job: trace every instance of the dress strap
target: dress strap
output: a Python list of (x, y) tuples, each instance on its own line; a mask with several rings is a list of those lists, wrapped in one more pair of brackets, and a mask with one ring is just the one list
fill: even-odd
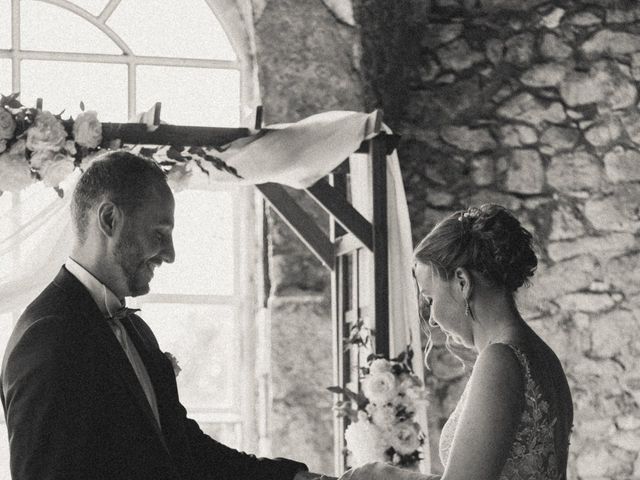
[(513, 344), (507, 343), (502, 344), (511, 348), (522, 367), (524, 371), (527, 382), (532, 381), (531, 370), (529, 361), (523, 351), (517, 346)]

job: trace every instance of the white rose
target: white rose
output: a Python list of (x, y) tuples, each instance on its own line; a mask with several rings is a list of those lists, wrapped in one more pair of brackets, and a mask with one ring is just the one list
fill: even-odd
[(414, 403), (412, 399), (406, 395), (397, 399), (397, 400), (394, 404), (397, 414), (400, 417), (408, 418), (413, 416), (416, 412), (416, 408)]
[(77, 152), (75, 144), (76, 143), (72, 140), (68, 140), (65, 142), (65, 146), (64, 148), (69, 155), (75, 155)]
[(0, 108), (0, 139), (11, 139), (15, 131), (16, 125), (15, 121), (11, 113), (4, 108)]
[(399, 378), (400, 384), (400, 388), (399, 386), (400, 391), (405, 392), (409, 394), (413, 390), (419, 390), (423, 388), (423, 384), (421, 380), (415, 375), (410, 374), (406, 373), (402, 373)]
[(60, 121), (48, 111), (42, 111), (37, 114), (34, 124), (27, 130), (27, 140), (26, 145), (29, 150), (34, 151), (46, 150), (59, 151), (65, 144), (67, 135), (66, 131)]
[(413, 453), (420, 448), (421, 444), (420, 443), (419, 431), (415, 423), (402, 422), (395, 425), (390, 432), (389, 442), (394, 449), (401, 455), (408, 455)]
[(16, 149), (12, 147), (11, 151), (0, 154), (0, 191), (17, 192), (28, 186), (34, 182), (28, 163), (24, 154), (24, 150)]
[(389, 402), (397, 395), (396, 379), (392, 372), (380, 372), (375, 374), (370, 375), (363, 380), (363, 392), (368, 399), (373, 403), (380, 405)]
[(370, 368), (369, 368), (371, 373), (374, 374), (372, 373), (390, 372), (391, 370), (391, 364), (388, 360), (384, 359), (375, 359), (371, 364)]
[(345, 437), (347, 449), (352, 453), (351, 463), (353, 467), (357, 467), (372, 462), (386, 461), (385, 451), (388, 448), (385, 442), (382, 433), (374, 425), (367, 421), (359, 421), (349, 425), (345, 432)]
[(396, 409), (395, 405), (389, 404), (382, 405), (376, 406), (370, 411), (372, 422), (383, 429), (390, 429), (397, 419), (396, 416)]
[(167, 175), (167, 182), (173, 192), (177, 193), (185, 189), (188, 185), (190, 181), (192, 174), (192, 169), (188, 167), (186, 163), (181, 164), (175, 164), (169, 171)]
[(44, 184), (50, 187), (56, 187), (73, 172), (74, 168), (75, 168), (73, 158), (70, 157), (61, 153), (57, 153), (52, 159), (44, 162), (40, 168), (39, 172)]
[(24, 139), (21, 139), (12, 144), (12, 145), (8, 152), (9, 154), (26, 160), (26, 143)]
[(32, 153), (31, 157), (30, 157), (29, 161), (32, 167), (37, 170), (41, 168), (43, 164), (49, 161), (53, 160), (54, 156), (56, 153), (50, 150), (40, 150)]
[(97, 117), (97, 113), (94, 111), (87, 111), (81, 113), (76, 119), (73, 126), (73, 133), (75, 141), (78, 145), (84, 146), (88, 148), (97, 148), (100, 144), (102, 140), (102, 126)]
[(87, 170), (91, 165), (92, 164), (102, 156), (105, 152), (104, 150), (100, 150), (102, 151), (94, 152), (82, 158), (80, 165), (80, 168), (83, 172)]
[(177, 358), (172, 354), (169, 352), (164, 352), (164, 354), (170, 362), (172, 366), (175, 376), (177, 378), (182, 369), (179, 365)]

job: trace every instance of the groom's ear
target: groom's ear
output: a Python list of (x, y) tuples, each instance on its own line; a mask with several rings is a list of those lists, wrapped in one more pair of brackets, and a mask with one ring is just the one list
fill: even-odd
[(120, 222), (121, 212), (119, 208), (113, 203), (109, 201), (104, 201), (98, 208), (97, 225), (102, 234), (108, 237), (112, 237)]

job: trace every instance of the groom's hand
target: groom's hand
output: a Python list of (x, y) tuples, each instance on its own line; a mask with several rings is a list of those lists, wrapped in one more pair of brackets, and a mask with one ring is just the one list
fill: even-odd
[(300, 471), (295, 474), (294, 480), (337, 480), (336, 477), (332, 477), (316, 473), (304, 471)]

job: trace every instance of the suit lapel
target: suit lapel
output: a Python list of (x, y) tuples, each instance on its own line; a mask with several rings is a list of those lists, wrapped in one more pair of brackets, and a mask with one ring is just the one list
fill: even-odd
[(164, 438), (138, 378), (131, 364), (122, 347), (116, 338), (111, 329), (105, 320), (105, 327), (96, 332), (103, 343), (103, 349), (110, 359), (115, 371), (129, 390), (133, 398), (140, 408), (146, 420), (154, 430), (164, 446)]
[(159, 410), (161, 412), (160, 419), (163, 422), (163, 417), (165, 394), (167, 381), (171, 381), (174, 377), (166, 378), (169, 371), (173, 376), (173, 370), (165, 365), (168, 361), (164, 355), (144, 336), (136, 326), (132, 318), (122, 319), (122, 323), (135, 346), (148, 372), (155, 392)]
[(164, 448), (169, 452), (163, 435), (152, 411), (147, 398), (133, 369), (124, 351), (104, 317), (86, 289), (80, 282), (63, 267), (54, 281), (57, 285), (68, 293), (73, 307), (84, 319), (89, 329), (88, 334), (95, 337), (95, 343), (104, 353), (116, 377), (120, 379), (128, 389), (135, 402), (141, 409), (145, 420), (154, 431)]
[(184, 426), (181, 422), (181, 414), (176, 412), (175, 405), (179, 403), (176, 380), (173, 367), (168, 359), (159, 349), (155, 339), (151, 338), (143, 321), (135, 315), (121, 321), (127, 330), (147, 368), (153, 384), (156, 395), (162, 428), (165, 435), (167, 447), (175, 461), (187, 468), (193, 461), (189, 452), (189, 443), (185, 435)]

